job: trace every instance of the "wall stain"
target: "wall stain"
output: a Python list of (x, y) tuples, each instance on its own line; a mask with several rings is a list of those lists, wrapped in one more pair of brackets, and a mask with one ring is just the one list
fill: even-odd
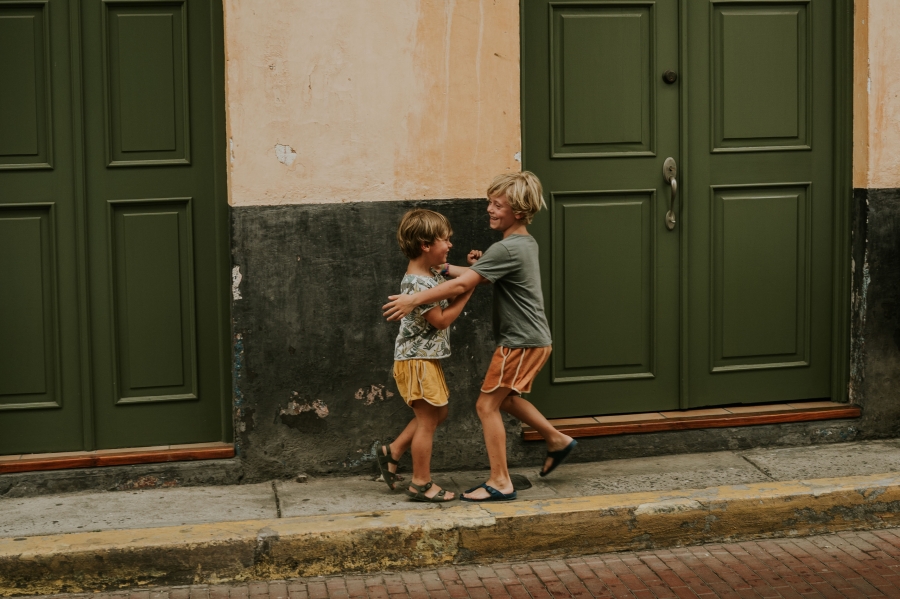
[(281, 423), (288, 427), (303, 433), (321, 433), (327, 430), (327, 422), (321, 418), (316, 416), (315, 412), (302, 412), (298, 414), (283, 413), (278, 415), (278, 419), (280, 419)]
[[(247, 428), (245, 418), (245, 405), (244, 396), (241, 387), (241, 381), (243, 377), (244, 359), (244, 350), (243, 335), (240, 333), (234, 333), (233, 356), (233, 395), (234, 409), (233, 422), (236, 432), (247, 432)], [(242, 456), (242, 441), (240, 435), (235, 435), (234, 440), (236, 458)], [(252, 430), (252, 419), (251, 424), (250, 430)]]
[(232, 271), (232, 292), (234, 301), (241, 300), (242, 298), (239, 287), (243, 277), (240, 271), (240, 265), (234, 265)]
[[(305, 402), (302, 405), (295, 400), (291, 400), (285, 408), (281, 408), (280, 415), (296, 416), (306, 412), (312, 411), (320, 418), (326, 418), (329, 414), (329, 410), (325, 403), (318, 399), (311, 403)], [(298, 395), (296, 391), (293, 395)]]
[(352, 458), (348, 457), (341, 465), (345, 468), (356, 468), (368, 462), (374, 462), (377, 458), (377, 451), (379, 450), (381, 442), (377, 440), (372, 443), (368, 450), (361, 449), (357, 449), (357, 453), (362, 454), (357, 458)]
[(868, 234), (869, 212), (868, 190), (858, 188), (854, 193), (853, 220), (851, 237), (852, 241), (851, 275), (852, 281), (851, 304), (850, 374), (848, 386), (848, 396), (851, 403), (859, 403), (864, 394), (866, 355), (866, 327), (868, 300), (868, 292), (871, 279), (869, 264)]
[[(275, 423), (279, 421), (288, 427), (304, 433), (319, 433), (327, 430), (327, 423), (323, 421), (329, 414), (329, 410), (326, 404), (318, 399), (312, 402), (305, 401), (301, 403), (296, 399), (291, 399), (286, 407), (280, 408), (276, 416)], [(299, 392), (293, 392), (293, 397), (299, 397)]]
[(162, 488), (171, 488), (179, 485), (178, 479), (168, 479), (146, 474), (135, 479), (125, 481), (116, 486), (116, 490), (123, 491)]
[(252, 432), (255, 427), (255, 419), (254, 421), (255, 408), (245, 407), (242, 411), (239, 423), (239, 431), (243, 433)]
[(369, 406), (374, 404), (376, 400), (383, 401), (387, 398), (392, 398), (395, 394), (389, 390), (385, 390), (385, 384), (370, 385), (368, 391), (365, 387), (358, 389), (354, 396), (358, 400), (364, 400), (364, 405)]

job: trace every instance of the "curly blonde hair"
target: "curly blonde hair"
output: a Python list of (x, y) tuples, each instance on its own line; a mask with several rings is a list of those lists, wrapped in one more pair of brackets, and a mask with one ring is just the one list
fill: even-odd
[(521, 216), (526, 224), (530, 224), (535, 214), (542, 208), (547, 208), (543, 195), (542, 186), (538, 177), (528, 170), (515, 173), (502, 174), (495, 177), (488, 188), (487, 193), (488, 198), (498, 195), (505, 194), (508, 202), (514, 213)]

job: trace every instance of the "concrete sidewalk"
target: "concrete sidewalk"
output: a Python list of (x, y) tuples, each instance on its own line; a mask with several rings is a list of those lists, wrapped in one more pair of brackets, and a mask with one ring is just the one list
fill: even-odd
[[(148, 584), (175, 584), (317, 575), (337, 572), (416, 568), (440, 564), (666, 547), (705, 542), (816, 533), (897, 525), (900, 511), (900, 440), (686, 455), (565, 465), (545, 480), (538, 477), (536, 468), (515, 470), (523, 487), (516, 502), (469, 504), (455, 501), (444, 505), (414, 503), (371, 477), (321, 478), (302, 483), (282, 481), (253, 485), (180, 488), (0, 499), (0, 595), (76, 592)], [(436, 473), (435, 482), (459, 492), (484, 481), (486, 471)]]

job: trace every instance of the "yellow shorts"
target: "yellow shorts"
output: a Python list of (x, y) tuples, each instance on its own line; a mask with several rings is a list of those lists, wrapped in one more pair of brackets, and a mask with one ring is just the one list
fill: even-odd
[(410, 406), (414, 400), (423, 399), (433, 406), (443, 406), (448, 404), (449, 393), (441, 366), (440, 360), (420, 359), (405, 360), (395, 361), (393, 372), (399, 391), (405, 402)]

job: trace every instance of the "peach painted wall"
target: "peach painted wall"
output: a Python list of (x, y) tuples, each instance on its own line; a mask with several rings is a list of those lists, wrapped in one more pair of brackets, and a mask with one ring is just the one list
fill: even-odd
[(494, 174), (520, 169), (519, 56), (519, 0), (270, 0), (266, 3), (225, 0), (227, 125), (229, 141), (229, 192), (232, 205), (245, 205), (481, 197)]
[(856, 0), (855, 6), (854, 115), (854, 186), (860, 188), (900, 188), (900, 79), (897, 75), (897, 68), (900, 63), (900, 31), (896, 28), (900, 20), (900, 0)]

